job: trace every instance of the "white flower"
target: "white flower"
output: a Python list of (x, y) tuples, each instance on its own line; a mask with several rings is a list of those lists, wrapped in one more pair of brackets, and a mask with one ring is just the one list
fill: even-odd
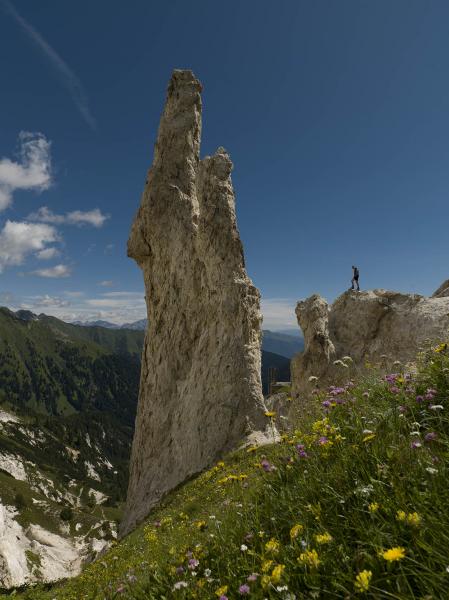
[(211, 573), (211, 570), (209, 569), (205, 569), (204, 574), (206, 577), (210, 577)]
[(179, 581), (175, 583), (173, 587), (173, 590), (179, 590), (183, 588), (187, 588), (188, 587), (188, 583), (184, 581)]
[(431, 474), (436, 474), (438, 471), (439, 470), (432, 467), (427, 467), (426, 470), (428, 472)]
[(365, 429), (362, 431), (363, 435), (368, 435), (373, 433), (373, 431), (369, 429)]
[(431, 410), (443, 410), (444, 407), (441, 405), (430, 405), (429, 408)]
[(418, 431), (413, 431), (408, 435), (413, 436), (420, 436), (420, 432)]
[(286, 585), (282, 585), (284, 586), (278, 586), (276, 587), (276, 591), (280, 592), (287, 591), (288, 591), (288, 586)]
[(311, 375), (308, 379), (309, 382), (313, 382), (318, 380), (318, 377), (312, 375), (312, 377)]
[(242, 544), (240, 548), (240, 549), (242, 552), (246, 552), (248, 549), (248, 547), (244, 544)]
[(346, 362), (351, 362), (352, 364), (353, 360), (350, 356), (344, 356), (342, 360)]

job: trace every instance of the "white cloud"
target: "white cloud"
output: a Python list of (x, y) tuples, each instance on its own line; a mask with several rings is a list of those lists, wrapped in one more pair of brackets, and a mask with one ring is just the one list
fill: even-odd
[(40, 269), (33, 271), (28, 274), (35, 275), (40, 277), (49, 278), (62, 278), (67, 277), (71, 275), (71, 270), (69, 266), (63, 264), (59, 264), (49, 268)]
[(45, 224), (40, 224), (9, 221), (8, 219), (0, 233), (0, 273), (7, 267), (20, 265), (24, 263), (25, 258), (31, 254), (44, 250), (47, 244), (55, 242), (59, 240), (57, 232), (53, 226)]
[(60, 253), (58, 249), (54, 247), (49, 247), (39, 251), (36, 255), (36, 257), (40, 260), (48, 260), (57, 257)]
[(59, 297), (55, 297), (45, 294), (46, 295), (31, 297), (30, 303), (26, 306), (37, 307), (65, 307), (70, 306), (70, 302)]
[(39, 208), (36, 212), (30, 214), (26, 220), (33, 221), (45, 222), (55, 224), (67, 224), (80, 226), (87, 225), (91, 225), (97, 228), (102, 227), (105, 221), (111, 217), (102, 213), (100, 209), (96, 208), (89, 211), (84, 211), (76, 210), (62, 215), (54, 214), (48, 207), (44, 206)]
[(110, 286), (114, 285), (114, 281), (110, 280), (104, 280), (99, 282), (98, 281), (98, 285), (104, 287), (112, 287)]
[(19, 137), (20, 150), (19, 148), (20, 161), (18, 162), (5, 158), (0, 159), (0, 211), (5, 209), (12, 203), (14, 190), (28, 190), (33, 189), (41, 191), (49, 188), (52, 183), (50, 149), (51, 144), (42, 134), (38, 133), (20, 132)]
[(296, 300), (285, 298), (262, 298), (261, 303), (261, 308), (263, 316), (263, 328), (276, 330), (283, 329), (294, 329), (298, 328), (295, 312)]
[(55, 70), (61, 82), (68, 91), (82, 116), (92, 129), (96, 130), (96, 122), (90, 111), (87, 96), (83, 86), (81, 82), (75, 74), (65, 62), (42, 36), (37, 30), (20, 15), (9, 0), (2, 0), (4, 6), (9, 13), (35, 45), (37, 46)]

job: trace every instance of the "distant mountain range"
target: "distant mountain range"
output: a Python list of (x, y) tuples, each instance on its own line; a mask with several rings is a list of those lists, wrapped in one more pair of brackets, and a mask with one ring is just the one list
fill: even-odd
[[(290, 359), (298, 352), (302, 351), (304, 347), (303, 337), (298, 328), (298, 332), (287, 331), (276, 331), (264, 330), (262, 348), (265, 351), (280, 355)], [(144, 331), (147, 326), (147, 319), (143, 319), (130, 323), (120, 325), (101, 320), (84, 322), (78, 321), (73, 322), (73, 324), (85, 327), (100, 327), (110, 329), (125, 329), (139, 331)]]

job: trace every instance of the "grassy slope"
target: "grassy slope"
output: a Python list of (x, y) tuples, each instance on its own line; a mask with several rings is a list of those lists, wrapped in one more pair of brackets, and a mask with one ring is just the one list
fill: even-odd
[(409, 379), (402, 375), (385, 382), (374, 374), (356, 385), (316, 394), (310, 401), (299, 429), (285, 436), (281, 444), (233, 453), (217, 466), (170, 494), (162, 506), (149, 515), (149, 520), (98, 561), (87, 567), (80, 577), (50, 589), (36, 588), (24, 593), (23, 598), (68, 600), (128, 598), (161, 600), (175, 598), (240, 598), (248, 585), (250, 598), (411, 598), (433, 600), (446, 598), (449, 585), (449, 506), (447, 499), (449, 428), (449, 354), (444, 348), (442, 352), (431, 351), (421, 359), (420, 373)]

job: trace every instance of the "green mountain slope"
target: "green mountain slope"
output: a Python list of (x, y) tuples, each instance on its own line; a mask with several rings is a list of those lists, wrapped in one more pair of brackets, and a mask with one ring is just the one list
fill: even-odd
[(78, 327), (43, 315), (37, 318), (30, 313), (15, 314), (3, 307), (0, 311), (0, 402), (23, 413), (27, 411), (53, 415), (65, 415), (92, 410), (108, 411), (117, 414), (128, 423), (132, 423), (134, 418), (140, 367), (140, 355), (144, 332), (123, 330), (116, 331), (95, 327)]

